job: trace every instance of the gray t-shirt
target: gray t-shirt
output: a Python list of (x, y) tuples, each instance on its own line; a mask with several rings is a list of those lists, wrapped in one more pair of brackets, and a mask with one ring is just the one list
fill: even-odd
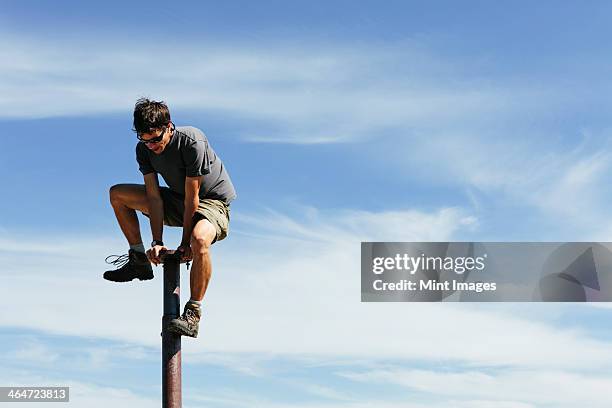
[(136, 155), (140, 170), (143, 175), (155, 172), (161, 175), (170, 189), (180, 195), (185, 196), (185, 180), (187, 176), (192, 177), (202, 176), (199, 198), (215, 199), (220, 200), (228, 204), (237, 196), (229, 176), (223, 163), (213, 150), (208, 140), (202, 131), (194, 127), (176, 127), (168, 144), (162, 153), (158, 155), (149, 150), (143, 143), (138, 143), (136, 149)]

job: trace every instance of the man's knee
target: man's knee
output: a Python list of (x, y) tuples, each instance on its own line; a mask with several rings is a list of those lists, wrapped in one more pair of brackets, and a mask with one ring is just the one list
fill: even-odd
[(116, 184), (111, 187), (109, 191), (109, 195), (110, 201), (113, 206), (120, 205), (126, 205), (131, 208), (135, 206), (135, 204), (141, 204), (140, 202), (146, 197), (146, 193), (143, 186), (131, 184)]
[(192, 233), (191, 240), (192, 252), (204, 253), (208, 252), (213, 241), (216, 236), (216, 231), (212, 224), (208, 220), (204, 219), (197, 223)]
[(121, 200), (121, 196), (122, 184), (117, 184), (112, 186), (109, 190), (109, 196), (111, 204), (118, 204)]

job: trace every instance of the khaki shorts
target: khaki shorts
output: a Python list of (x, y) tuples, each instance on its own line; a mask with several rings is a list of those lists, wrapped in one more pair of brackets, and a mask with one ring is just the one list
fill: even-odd
[[(220, 200), (210, 199), (200, 199), (199, 204), (193, 219), (193, 227), (199, 221), (203, 219), (207, 220), (212, 224), (216, 231), (216, 237), (213, 242), (219, 241), (223, 239), (228, 235), (229, 229), (230, 212), (229, 205)], [(184, 198), (166, 187), (160, 187), (160, 191), (164, 206), (164, 225), (178, 227), (183, 227), (184, 202)], [(147, 217), (149, 216), (143, 213)]]

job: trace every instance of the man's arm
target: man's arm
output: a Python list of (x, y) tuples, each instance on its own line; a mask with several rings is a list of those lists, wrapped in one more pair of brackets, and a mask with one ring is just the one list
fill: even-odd
[(201, 175), (196, 177), (186, 177), (185, 184), (185, 192), (183, 228), (183, 233), (181, 243), (181, 247), (186, 248), (190, 248), (190, 239), (193, 227), (192, 222), (193, 217), (199, 204), (199, 194), (201, 183)]
[[(150, 223), (153, 240), (163, 241), (163, 201), (161, 196), (157, 174), (155, 173), (149, 173), (144, 176), (145, 186), (148, 204)], [(151, 250), (150, 260), (157, 265), (161, 262), (159, 255), (159, 251), (164, 247), (156, 246), (152, 252)]]

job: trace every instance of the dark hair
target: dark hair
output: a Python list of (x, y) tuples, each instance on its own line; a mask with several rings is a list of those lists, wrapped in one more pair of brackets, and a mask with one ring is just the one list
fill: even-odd
[(160, 129), (168, 125), (171, 121), (170, 113), (166, 104), (162, 101), (155, 101), (145, 98), (141, 98), (136, 101), (134, 112), (133, 129), (137, 134), (150, 133), (155, 129)]

